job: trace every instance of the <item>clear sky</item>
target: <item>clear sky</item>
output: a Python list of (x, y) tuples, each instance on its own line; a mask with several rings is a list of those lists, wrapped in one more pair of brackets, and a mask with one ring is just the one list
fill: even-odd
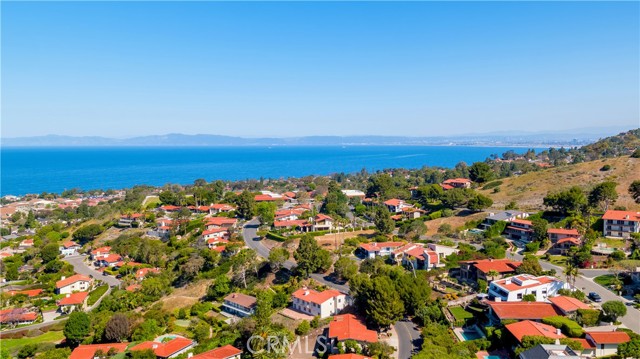
[(309, 2), (264, 3), (172, 2), (2, 2), (2, 137), (55, 134), (121, 137), (173, 133), (207, 133), (251, 137), (317, 135), (394, 135), (427, 136), (508, 130), (531, 131), (619, 125), (640, 127), (640, 3), (636, 2), (452, 2), (365, 3)]

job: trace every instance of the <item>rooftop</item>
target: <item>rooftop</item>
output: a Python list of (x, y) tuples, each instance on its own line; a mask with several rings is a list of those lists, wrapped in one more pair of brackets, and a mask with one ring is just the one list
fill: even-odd
[(329, 325), (329, 338), (335, 338), (339, 341), (350, 339), (362, 342), (368, 342), (372, 343), (378, 341), (377, 334), (375, 331), (367, 329), (365, 325), (360, 322), (353, 314), (347, 314), (343, 315), (338, 315), (333, 318)]
[(342, 295), (339, 291), (333, 289), (329, 290), (325, 290), (321, 292), (304, 287), (299, 289), (292, 294), (293, 297), (308, 302), (319, 304), (325, 303), (329, 299)]

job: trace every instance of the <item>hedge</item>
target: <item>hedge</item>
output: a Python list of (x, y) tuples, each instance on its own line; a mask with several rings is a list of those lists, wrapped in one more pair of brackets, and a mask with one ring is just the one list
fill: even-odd
[(280, 235), (277, 234), (272, 232), (268, 232), (266, 235), (266, 238), (278, 241), (283, 242), (287, 239), (287, 237)]
[(577, 309), (577, 321), (582, 325), (586, 327), (595, 326), (599, 323), (600, 311), (595, 309)]
[(584, 335), (584, 331), (582, 327), (576, 322), (568, 318), (561, 316), (553, 316), (551, 317), (543, 318), (542, 321), (546, 324), (551, 325), (556, 328), (560, 328), (564, 334), (569, 337), (576, 338), (582, 337)]

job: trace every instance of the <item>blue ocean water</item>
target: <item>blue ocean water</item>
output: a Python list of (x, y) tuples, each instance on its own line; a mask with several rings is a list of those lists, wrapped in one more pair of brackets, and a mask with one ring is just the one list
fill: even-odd
[(167, 183), (190, 184), (196, 179), (203, 178), (209, 181), (220, 179), (225, 180), (236, 180), (252, 178), (281, 178), (311, 175), (323, 175), (340, 172), (355, 172), (365, 168), (369, 171), (391, 168), (419, 168), (425, 166), (453, 167), (459, 162), (471, 163), (484, 160), (492, 154), (501, 154), (510, 149), (522, 153), (526, 149), (503, 147), (432, 146), (357, 146), (335, 147), (199, 147), (169, 148), (165, 147), (91, 148), (1, 148), (0, 194), (22, 195), (27, 193), (56, 192), (74, 188), (89, 189), (117, 189), (130, 187), (137, 184), (144, 184), (160, 186)]

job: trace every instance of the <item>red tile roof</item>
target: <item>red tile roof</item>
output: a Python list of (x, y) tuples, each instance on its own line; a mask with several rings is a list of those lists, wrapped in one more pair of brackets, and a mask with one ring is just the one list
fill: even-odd
[(237, 219), (233, 218), (221, 217), (211, 217), (206, 219), (206, 225), (214, 225), (221, 226), (226, 224), (230, 225), (234, 225), (237, 223)]
[(67, 242), (63, 242), (63, 247), (65, 248), (69, 248), (79, 246), (78, 244), (72, 241), (65, 241)]
[(445, 190), (450, 190), (456, 188), (448, 184), (442, 184), (441, 182), (440, 186)]
[(529, 319), (532, 320), (537, 320), (552, 316), (562, 314), (556, 310), (552, 304), (541, 302), (489, 302), (489, 305), (497, 317), (501, 320), (510, 319), (525, 320)]
[(550, 228), (552, 229), (548, 229), (547, 232), (549, 234), (560, 234), (576, 236), (580, 236), (580, 235), (577, 229), (566, 229), (554, 228)]
[(350, 339), (362, 342), (368, 342), (372, 343), (378, 341), (377, 334), (375, 331), (367, 329), (365, 325), (360, 322), (353, 314), (346, 314), (344, 315), (338, 315), (333, 318), (329, 325), (329, 338), (337, 338), (338, 341), (342, 341)]
[(314, 303), (319, 305), (327, 301), (332, 298), (342, 295), (343, 294), (334, 289), (330, 290), (325, 290), (321, 292), (312, 289), (302, 288), (294, 292), (292, 296), (299, 299), (303, 301)]
[(96, 255), (100, 253), (101, 254), (105, 254), (110, 252), (111, 248), (110, 246), (102, 246), (104, 247), (100, 247), (93, 250), (91, 252), (92, 255)]
[(72, 276), (61, 280), (56, 282), (56, 288), (61, 288), (69, 285), (79, 281), (85, 281), (90, 282), (91, 278), (90, 277), (78, 274), (76, 274)]
[(269, 195), (259, 194), (261, 195), (255, 195), (254, 199), (256, 202), (265, 201), (276, 201), (279, 199), (283, 199), (281, 198), (276, 198), (272, 197)]
[(587, 332), (586, 335), (588, 339), (590, 337), (595, 344), (617, 344), (624, 343), (630, 341), (630, 336), (626, 332), (620, 331), (595, 331), (591, 332)]
[[(536, 277), (529, 274), (522, 274), (519, 275), (494, 281), (495, 284), (509, 291), (522, 289), (535, 287), (539, 286), (543, 284), (550, 283), (555, 281), (559, 281), (558, 279), (553, 277), (547, 276), (542, 276)], [(524, 283), (528, 281), (531, 281), (531, 283)]]
[(242, 351), (230, 345), (225, 345), (225, 346), (218, 348), (196, 355), (195, 355), (190, 359), (226, 359), (238, 355), (242, 353)]
[(114, 263), (118, 262), (122, 260), (122, 258), (120, 255), (116, 254), (108, 254), (101, 258), (100, 260), (104, 261), (107, 263)]
[(364, 243), (360, 244), (360, 248), (370, 252), (372, 251), (376, 251), (376, 252), (381, 250), (381, 248), (388, 247), (395, 248), (400, 247), (405, 243), (401, 242), (372, 242), (370, 243)]
[(297, 227), (304, 227), (309, 225), (309, 223), (305, 220), (289, 220), (287, 221), (274, 221), (274, 227), (278, 228)]
[(567, 243), (571, 243), (575, 245), (580, 245), (581, 243), (581, 242), (578, 238), (570, 237), (566, 237), (561, 239), (556, 243), (560, 244)]
[(515, 219), (510, 222), (512, 223), (516, 223), (530, 226), (532, 225), (532, 221), (521, 219)]
[(24, 321), (33, 321), (37, 319), (37, 313), (29, 311), (25, 308), (14, 308), (10, 309), (0, 310), (0, 323), (6, 323)]
[(469, 183), (469, 185), (472, 181), (470, 179), (462, 178), (454, 178), (452, 179), (448, 179), (442, 182), (444, 184), (449, 184), (453, 183), (460, 184), (465, 184)]
[(180, 209), (182, 207), (170, 205), (164, 205), (160, 207), (160, 208), (165, 211), (175, 211)]
[(384, 204), (388, 206), (392, 206), (397, 207), (404, 203), (404, 201), (399, 199), (390, 199), (384, 202)]
[(141, 279), (145, 278), (149, 273), (159, 274), (160, 273), (160, 269), (158, 268), (142, 268), (138, 270), (137, 270), (135, 274), (135, 277), (140, 280)]
[(207, 230), (206, 230), (201, 234), (204, 236), (211, 234), (219, 233), (223, 232), (227, 232), (229, 230), (226, 228), (215, 228)]
[(518, 261), (512, 261), (508, 259), (502, 259), (498, 260), (494, 259), (486, 259), (484, 260), (462, 261), (462, 263), (471, 263), (476, 269), (485, 274), (492, 270), (494, 270), (501, 274), (514, 272), (522, 263)]
[(425, 253), (429, 258), (428, 263), (438, 263), (438, 254), (433, 251), (421, 247), (417, 247), (412, 249), (405, 252), (408, 255), (416, 258), (420, 260), (426, 260), (428, 259), (425, 257)]
[(506, 325), (505, 328), (521, 343), (524, 336), (543, 336), (549, 338), (556, 339), (565, 338), (564, 334), (557, 334), (557, 329), (553, 326), (535, 322), (529, 320), (526, 320)]
[(640, 212), (627, 211), (609, 210), (607, 211), (606, 211), (602, 218), (606, 220), (617, 220), (636, 221), (640, 221)]
[(141, 343), (131, 348), (130, 347), (130, 351), (135, 351), (139, 350), (152, 349), (157, 357), (167, 358), (175, 353), (185, 349), (193, 344), (193, 341), (189, 339), (181, 337), (177, 337), (164, 343), (149, 341)]
[(579, 342), (584, 350), (595, 349), (595, 345), (586, 339), (584, 338), (572, 338), (572, 340)]
[(317, 214), (315, 218), (316, 221), (325, 221), (325, 220), (329, 221), (333, 221), (333, 220), (330, 216), (323, 214)]
[(213, 209), (220, 210), (225, 210), (230, 211), (235, 209), (236, 208), (228, 204), (214, 204), (210, 207)]
[(26, 295), (31, 298), (39, 295), (44, 291), (41, 289), (34, 289), (30, 290), (24, 290), (20, 291), (12, 290), (7, 292), (10, 296), (19, 295), (17, 294), (22, 294)]
[(75, 293), (69, 294), (67, 296), (57, 301), (57, 305), (61, 306), (64, 305), (78, 305), (83, 303), (86, 299), (89, 293), (90, 292), (79, 292)]
[(101, 344), (83, 345), (79, 345), (70, 355), (69, 359), (92, 359), (95, 357), (95, 353), (99, 350), (106, 354), (109, 350), (113, 348), (117, 353), (121, 353), (125, 351), (129, 343), (110, 343), (108, 344)]
[(579, 309), (591, 309), (590, 306), (575, 298), (567, 296), (558, 296), (554, 297), (547, 298), (551, 303), (565, 312), (571, 312), (576, 311)]
[(140, 289), (141, 289), (142, 286), (138, 284), (133, 284), (125, 288), (125, 290), (130, 292), (134, 292)]

